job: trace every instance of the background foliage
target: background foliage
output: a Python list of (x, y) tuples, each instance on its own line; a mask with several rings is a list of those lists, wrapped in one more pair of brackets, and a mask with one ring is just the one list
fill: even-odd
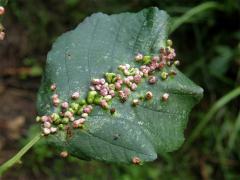
[[(235, 97), (231, 102), (218, 105), (220, 97), (229, 97), (228, 93), (240, 85), (240, 3), (236, 0), (218, 0), (217, 4), (224, 5), (219, 9), (211, 9), (202, 12), (192, 18), (185, 24), (176, 29), (170, 37), (174, 42), (174, 46), (182, 63), (180, 69), (188, 76), (205, 90), (204, 98), (191, 114), (190, 121), (186, 133), (186, 137), (195, 137), (193, 141), (189, 141), (178, 151), (160, 156), (158, 161), (138, 167), (132, 166), (106, 164), (98, 162), (86, 162), (71, 158), (63, 160), (56, 156), (46, 145), (42, 140), (23, 160), (23, 165), (19, 165), (5, 175), (4, 179), (40, 179), (44, 178), (51, 179), (80, 179), (93, 179), (97, 178), (102, 179), (239, 179), (240, 158), (239, 147), (240, 141), (239, 137), (240, 133), (240, 99)], [(5, 132), (3, 124), (1, 127), (0, 139), (6, 139), (0, 147), (0, 162), (4, 161), (16, 151), (35, 130), (34, 121), (35, 110), (33, 104), (35, 100), (35, 95), (39, 85), (43, 68), (45, 64), (46, 55), (56, 37), (68, 30), (72, 29), (87, 16), (95, 12), (116, 13), (128, 11), (135, 12), (150, 6), (156, 6), (167, 11), (172, 16), (177, 18), (194, 7), (206, 1), (192, 1), (182, 0), (178, 1), (136, 0), (98, 0), (62, 0), (60, 4), (58, 0), (41, 1), (27, 0), (12, 0), (8, 2), (7, 12), (3, 20), (7, 34), (6, 40), (0, 43), (0, 53), (1, 57), (0, 76), (1, 87), (0, 93), (2, 101), (1, 105), (7, 101), (7, 107), (0, 110), (1, 123), (10, 122), (19, 113), (27, 119), (20, 130), (19, 138), (11, 139), (7, 131)], [(23, 94), (19, 101), (10, 101), (16, 96), (9, 96), (7, 92), (12, 92), (13, 90)], [(28, 108), (23, 110), (15, 109), (14, 103), (22, 103)], [(217, 107), (212, 115), (206, 119), (206, 114), (211, 114), (212, 107)], [(26, 131), (31, 125), (31, 131)], [(203, 122), (207, 122), (201, 129)], [(3, 118), (5, 114), (9, 118)]]

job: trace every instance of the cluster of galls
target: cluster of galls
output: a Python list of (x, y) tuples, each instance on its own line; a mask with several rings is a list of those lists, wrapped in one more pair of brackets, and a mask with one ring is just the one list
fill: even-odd
[[(0, 40), (4, 40), (5, 36), (4, 27), (3, 28), (2, 24), (0, 24)], [(0, 16), (4, 15), (5, 11), (5, 8), (2, 6), (0, 6)]]
[(175, 50), (170, 46), (172, 46), (172, 42), (171, 40), (167, 40), (167, 46), (166, 48), (162, 48), (160, 49), (160, 53), (159, 55), (149, 56), (145, 56), (141, 54), (140, 53), (136, 55), (135, 60), (138, 62), (144, 63), (142, 64), (144, 65), (140, 66), (140, 70), (142, 71), (144, 77), (148, 78), (148, 82), (151, 84), (155, 84), (157, 80), (156, 76), (152, 75), (156, 72), (155, 71), (161, 71), (160, 76), (161, 76), (162, 80), (166, 80), (168, 77), (169, 76), (175, 76), (176, 74), (176, 72), (172, 70), (169, 72), (162, 71), (161, 70), (166, 66), (179, 65), (179, 61), (177, 60), (175, 60), (176, 55)]
[[(42, 124), (42, 129), (43, 135), (48, 135), (52, 133), (55, 133), (58, 129), (63, 130), (65, 126), (72, 122), (72, 127), (75, 128), (82, 128), (86, 119), (93, 109), (93, 105), (87, 104), (86, 100), (82, 100), (79, 98), (80, 96), (79, 92), (74, 92), (71, 97), (72, 101), (69, 105), (69, 102), (61, 101), (58, 94), (53, 94), (52, 97), (52, 102), (55, 107), (59, 107), (57, 108), (61, 110), (57, 113), (52, 113), (51, 115), (47, 116), (45, 115), (41, 117), (36, 118), (37, 122), (41, 122)], [(55, 83), (51, 85), (51, 89), (54, 93), (56, 89), (57, 88)]]
[[(132, 67), (128, 64), (119, 65), (118, 69), (120, 73), (115, 73), (111, 72), (105, 73), (105, 78), (96, 79), (92, 79), (90, 87), (86, 99), (80, 99), (80, 95), (79, 92), (74, 92), (71, 97), (72, 101), (70, 104), (67, 102), (62, 102), (57, 94), (52, 94), (52, 102), (55, 107), (60, 110), (60, 112), (51, 114), (50, 116), (37, 117), (37, 121), (40, 121), (42, 123), (43, 135), (47, 135), (51, 133), (55, 133), (59, 129), (64, 129), (65, 125), (71, 123), (71, 128), (83, 128), (86, 119), (92, 111), (94, 105), (98, 105), (104, 109), (109, 110), (111, 114), (115, 114), (115, 108), (110, 108), (111, 101), (114, 97), (118, 97), (121, 102), (126, 102), (132, 92), (136, 90), (138, 86), (143, 80), (147, 80), (148, 84), (154, 85), (158, 81), (158, 77), (156, 72), (160, 73), (160, 79), (165, 80), (170, 76), (175, 76), (176, 72), (172, 70), (168, 72), (164, 71), (165, 66), (179, 65), (179, 61), (174, 60), (176, 55), (175, 51), (172, 47), (172, 41), (168, 39), (166, 48), (161, 48), (159, 55), (150, 56), (146, 56), (142, 54), (138, 53), (135, 57), (135, 61), (143, 64), (138, 68)], [(153, 94), (151, 91), (147, 91), (144, 96), (139, 97), (132, 100), (132, 105), (135, 106), (139, 105), (141, 101), (147, 101), (153, 99)], [(162, 101), (167, 101), (169, 97), (169, 93), (164, 93), (161, 98)], [(141, 160), (137, 157), (133, 157), (132, 162), (135, 164), (140, 164)], [(50, 88), (54, 93), (56, 90), (56, 84), (52, 84)]]

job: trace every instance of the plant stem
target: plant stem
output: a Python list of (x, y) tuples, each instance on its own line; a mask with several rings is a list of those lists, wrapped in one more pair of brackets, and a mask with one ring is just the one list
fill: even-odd
[(209, 9), (214, 8), (212, 9), (218, 8), (221, 6), (218, 3), (214, 2), (205, 2), (207, 3), (203, 3), (195, 7), (188, 11), (183, 15), (181, 17), (177, 18), (173, 21), (173, 24), (171, 28), (170, 33), (171, 33), (177, 29), (178, 27), (187, 22), (194, 16), (201, 13), (202, 12)]
[(200, 132), (204, 129), (207, 124), (213, 117), (216, 112), (225, 105), (233, 99), (240, 95), (240, 87), (238, 87), (231, 91), (227, 94), (221, 98), (217, 101), (203, 118), (197, 126), (193, 131), (193, 132), (188, 139), (185, 144), (183, 148), (183, 151), (192, 144), (193, 141), (199, 136)]
[(41, 138), (41, 134), (39, 133), (31, 139), (19, 152), (10, 159), (0, 166), (0, 177), (1, 177), (3, 173), (15, 164), (19, 162), (24, 154)]

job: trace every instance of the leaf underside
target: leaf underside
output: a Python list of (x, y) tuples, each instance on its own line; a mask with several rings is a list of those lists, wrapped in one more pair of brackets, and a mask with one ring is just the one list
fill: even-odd
[[(189, 113), (195, 104), (202, 98), (203, 89), (196, 85), (175, 68), (177, 75), (164, 81), (160, 80), (154, 85), (143, 82), (133, 94), (129, 98), (133, 99), (136, 95), (143, 94), (147, 91), (153, 92), (154, 98), (150, 101), (145, 101), (137, 107), (132, 107), (130, 101), (123, 103), (116, 99), (112, 102), (111, 106), (116, 108), (117, 114), (113, 115), (97, 106), (87, 119), (85, 128), (76, 130), (62, 131), (47, 137), (48, 141), (60, 151), (65, 150), (72, 155), (82, 159), (94, 159), (111, 162), (126, 162), (130, 164), (132, 157), (138, 156), (142, 161), (151, 161), (157, 158), (157, 154), (161, 153), (174, 151), (180, 147), (184, 141), (184, 130), (186, 126)], [(86, 19), (74, 30), (66, 33), (57, 39), (48, 55), (46, 68), (38, 96), (38, 111), (40, 115), (53, 113), (55, 110), (51, 102), (52, 93), (49, 88), (52, 83), (57, 83), (57, 92), (61, 98), (66, 101), (70, 101), (71, 93), (79, 91), (82, 98), (85, 98), (90, 84), (91, 79), (102, 77), (105, 72), (115, 71), (120, 64), (128, 64), (137, 66), (133, 59), (136, 53), (140, 52), (144, 54), (154, 54), (159, 53), (160, 47), (165, 47), (165, 42), (167, 37), (169, 17), (165, 12), (154, 8), (149, 8), (136, 13), (124, 13), (110, 16), (105, 14), (100, 13), (94, 14)], [(165, 102), (159, 100), (163, 93), (169, 93), (169, 100)]]

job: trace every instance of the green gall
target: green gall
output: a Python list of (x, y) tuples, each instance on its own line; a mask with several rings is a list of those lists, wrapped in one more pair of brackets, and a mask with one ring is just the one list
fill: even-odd
[(61, 120), (60, 119), (56, 119), (53, 123), (57, 125), (58, 124), (60, 124)]
[(109, 88), (112, 90), (115, 90), (115, 85), (113, 84), (109, 84)]
[(137, 70), (137, 68), (131, 68), (130, 67), (129, 72), (130, 77), (131, 75), (135, 75)]
[(69, 118), (64, 117), (61, 122), (64, 124), (67, 124), (69, 122)]
[(54, 121), (56, 121), (60, 119), (60, 118), (59, 114), (55, 113), (54, 112), (51, 116), (51, 119)]
[(164, 80), (166, 80), (168, 76), (168, 73), (166, 72), (162, 72), (161, 74), (161, 78)]
[(173, 44), (172, 40), (168, 39), (167, 42), (167, 46), (171, 47)]
[(79, 105), (83, 105), (87, 104), (85, 99), (81, 99), (79, 102)]
[(103, 96), (97, 95), (94, 100), (94, 104), (99, 105), (101, 101), (102, 99), (103, 101)]
[(107, 101), (110, 101), (112, 98), (112, 96), (110, 95), (108, 95), (103, 98)]
[(70, 108), (67, 110), (73, 114), (76, 112), (73, 108)]
[(127, 76), (131, 76), (135, 75), (137, 70), (136, 69), (138, 68), (130, 68), (126, 71), (124, 71), (124, 74)]
[(36, 122), (40, 122), (41, 121), (41, 117), (39, 116), (36, 117)]
[(151, 61), (151, 56), (144, 56), (143, 59), (143, 63), (145, 64), (149, 64)]
[(58, 127), (60, 130), (64, 130), (64, 125), (63, 124), (59, 124)]
[(85, 108), (81, 107), (80, 107), (77, 112), (78, 115), (81, 115), (83, 113), (83, 109)]
[(78, 110), (79, 106), (79, 104), (75, 103), (71, 103), (70, 106), (75, 112)]
[(97, 95), (97, 91), (89, 91), (87, 98), (87, 102), (91, 104), (93, 103), (96, 95)]
[(114, 73), (105, 73), (105, 76), (108, 83), (112, 83), (113, 81), (116, 76), (116, 74)]

